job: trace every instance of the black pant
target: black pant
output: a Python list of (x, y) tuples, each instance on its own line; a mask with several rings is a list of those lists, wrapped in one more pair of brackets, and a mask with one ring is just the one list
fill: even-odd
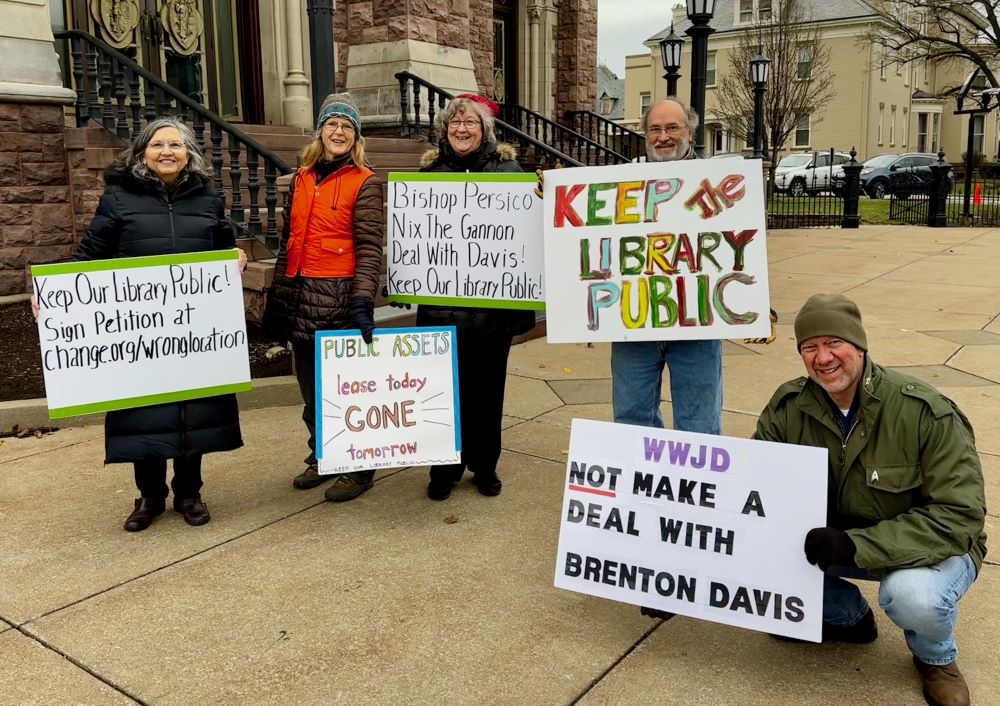
[(292, 341), (292, 348), (296, 379), (304, 402), (302, 417), (309, 434), (308, 445), (310, 452), (304, 462), (310, 465), (316, 463), (315, 450), (315, 419), (316, 411), (315, 388), (315, 346), (314, 342), (306, 343)]
[[(134, 473), (136, 485), (142, 497), (159, 500), (165, 500), (169, 494), (166, 482), (166, 459), (150, 459), (134, 462)], [(199, 495), (202, 486), (201, 467), (202, 455), (174, 458), (173, 463), (174, 473), (171, 484), (175, 500), (189, 499)]]
[(501, 428), (508, 356), (513, 336), (496, 333), (468, 332), (458, 333), (457, 348), (462, 450), (460, 464), (432, 466), (430, 470), (430, 480), (458, 481), (466, 468), (474, 473), (495, 471), (501, 452)]

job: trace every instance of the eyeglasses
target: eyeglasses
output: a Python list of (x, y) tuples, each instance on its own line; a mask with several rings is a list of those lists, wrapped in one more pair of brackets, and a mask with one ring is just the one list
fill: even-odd
[(448, 123), (449, 128), (456, 131), (460, 126), (464, 126), (468, 130), (472, 130), (480, 125), (479, 121), (471, 119), (464, 120), (453, 120)]
[(671, 124), (664, 126), (648, 126), (646, 133), (657, 137), (659, 134), (669, 135), (679, 135), (689, 130), (686, 125)]
[(171, 142), (167, 143), (161, 142), (152, 142), (147, 144), (146, 149), (155, 152), (163, 152), (168, 148), (172, 152), (186, 151), (186, 147), (183, 142)]
[(351, 134), (355, 132), (354, 126), (350, 123), (341, 123), (330, 120), (324, 123), (324, 128), (329, 128), (330, 132), (335, 132), (339, 129), (345, 134)]

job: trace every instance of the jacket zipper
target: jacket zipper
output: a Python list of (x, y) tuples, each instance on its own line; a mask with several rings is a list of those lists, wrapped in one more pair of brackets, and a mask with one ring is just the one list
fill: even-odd
[(170, 223), (171, 236), (172, 252), (177, 252), (177, 248), (175, 228), (173, 212), (173, 203), (168, 199), (167, 204)]
[(841, 481), (838, 490), (838, 501), (843, 495), (843, 491), (846, 484), (848, 476), (844, 464), (846, 456), (846, 448), (851, 435), (858, 424), (858, 415), (856, 415), (851, 427), (848, 431), (842, 442), (839, 464), (841, 471)]

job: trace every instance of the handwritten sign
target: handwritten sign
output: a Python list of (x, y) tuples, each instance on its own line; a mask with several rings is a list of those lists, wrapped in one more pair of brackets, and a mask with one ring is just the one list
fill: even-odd
[(412, 303), (449, 304), (483, 308), (544, 309), (541, 221), (542, 204), (534, 192), (538, 177), (532, 174), (506, 173), (390, 173), (388, 186), (387, 291), (389, 301)]
[(371, 344), (366, 344), (356, 331), (322, 331), (316, 333), (316, 399), (319, 406), (316, 429), (318, 469), (321, 474), (343, 473), (399, 466), (457, 463), (460, 459), (461, 444), (455, 339), (455, 327), (421, 327), (414, 328), (378, 329)]
[(740, 338), (766, 336), (770, 333), (763, 182), (759, 160), (687, 160), (545, 171), (544, 186), (545, 262), (548, 341), (556, 342), (623, 341)]
[(555, 577), (556, 587), (716, 622), (817, 642), (821, 641), (823, 572), (807, 563), (802, 547), (808, 530), (826, 523), (827, 462), (825, 449), (573, 419)]
[(251, 386), (245, 319), (237, 250), (229, 250), (32, 266), (33, 290), (39, 306), (38, 329), (49, 414), (52, 419), (250, 390)]

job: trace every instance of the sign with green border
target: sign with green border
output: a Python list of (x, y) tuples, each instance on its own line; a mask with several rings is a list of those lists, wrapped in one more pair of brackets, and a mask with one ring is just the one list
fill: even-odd
[(537, 176), (523, 173), (420, 173), (389, 173), (387, 229), (387, 291), (389, 302), (529, 310), (544, 310), (544, 279), (541, 200), (534, 194)]
[(38, 323), (43, 371), (50, 418), (56, 419), (251, 390), (246, 327), (237, 249), (228, 250), (40, 265), (32, 266), (33, 290), (39, 309)]

